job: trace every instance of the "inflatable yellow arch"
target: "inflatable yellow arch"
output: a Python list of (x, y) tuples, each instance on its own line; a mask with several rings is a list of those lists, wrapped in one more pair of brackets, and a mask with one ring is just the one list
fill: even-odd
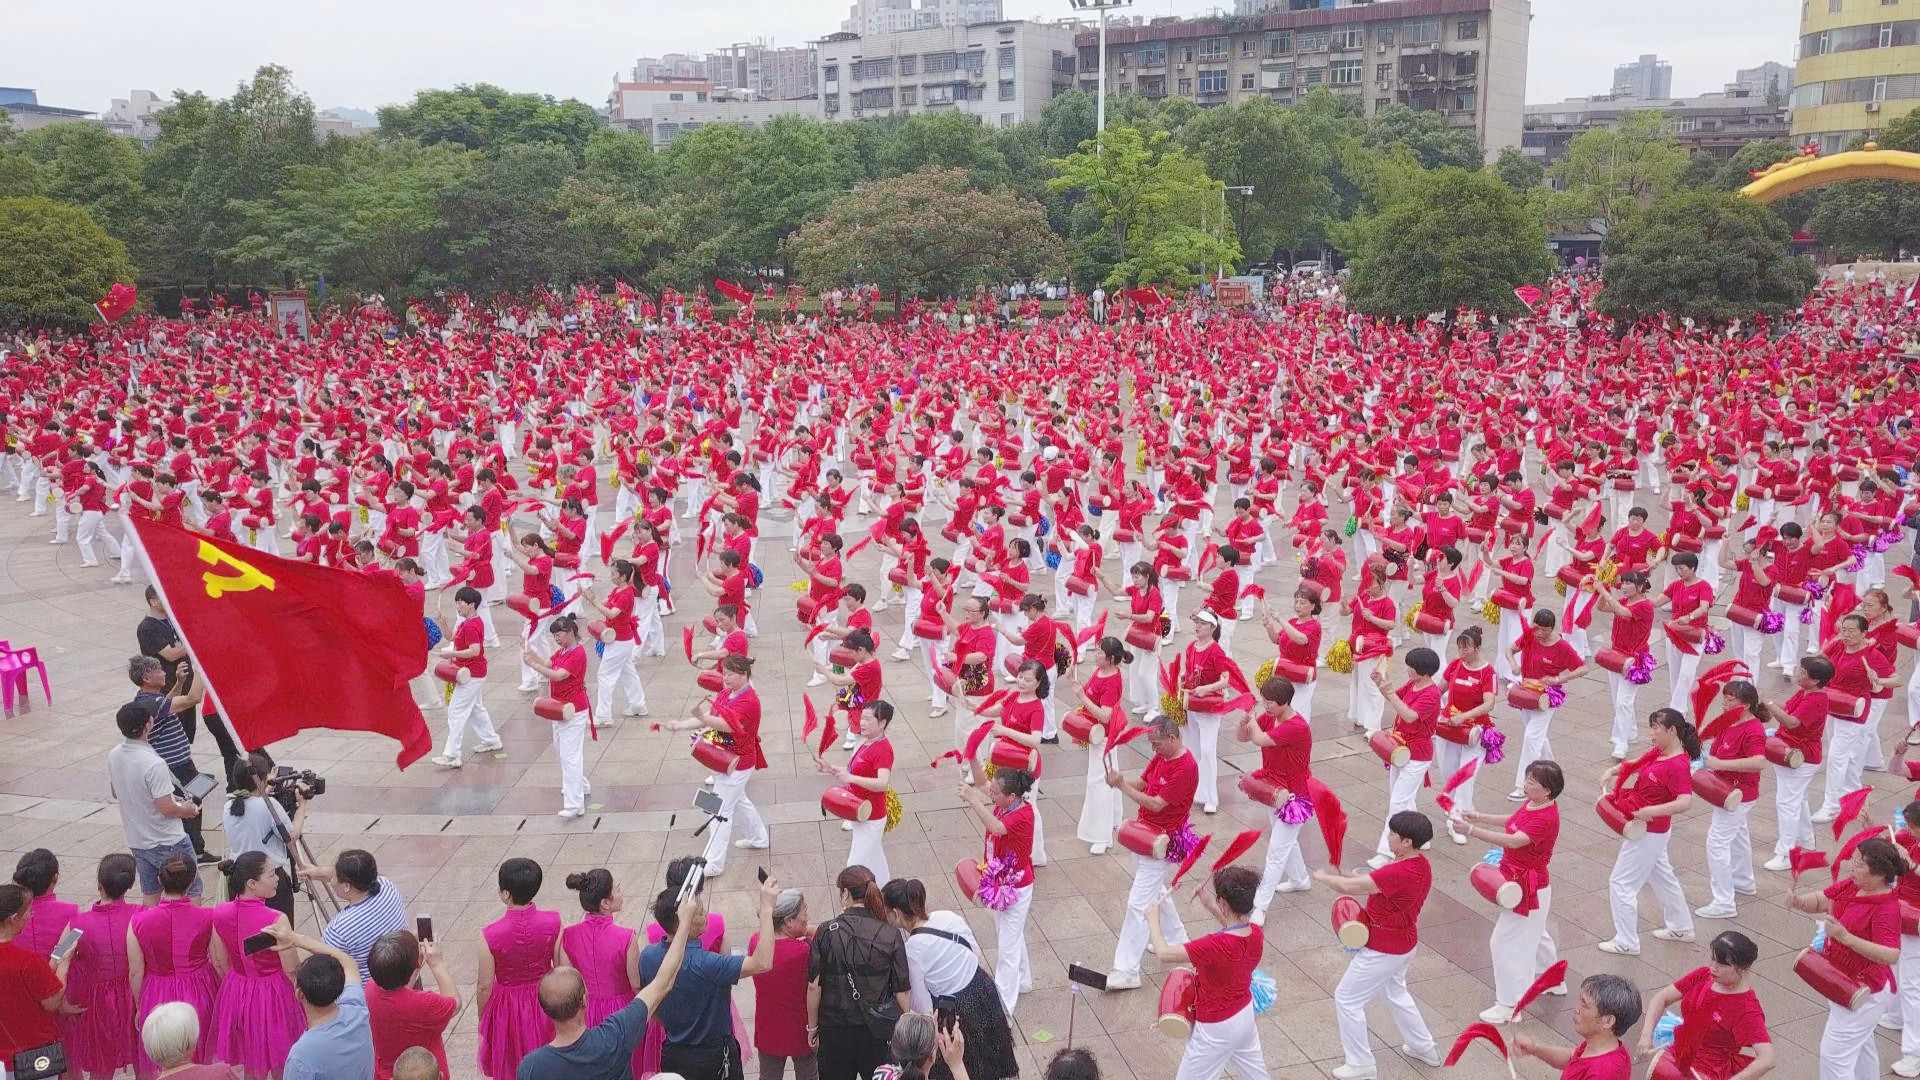
[(1868, 142), (1859, 150), (1823, 157), (1811, 151), (1804, 152), (1798, 157), (1771, 165), (1740, 190), (1740, 194), (1763, 204), (1806, 190), (1844, 180), (1863, 179), (1888, 179), (1920, 184), (1920, 153), (1879, 149), (1875, 143)]

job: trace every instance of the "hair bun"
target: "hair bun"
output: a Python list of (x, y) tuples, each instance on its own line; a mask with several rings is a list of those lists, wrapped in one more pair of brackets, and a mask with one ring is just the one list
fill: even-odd
[(571, 890), (577, 891), (585, 887), (588, 883), (588, 875), (583, 872), (574, 872), (568, 874), (565, 879), (565, 887)]

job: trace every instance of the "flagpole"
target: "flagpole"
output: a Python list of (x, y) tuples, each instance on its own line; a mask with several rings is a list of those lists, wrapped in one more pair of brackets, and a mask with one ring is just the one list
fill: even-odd
[[(143, 539), (139, 534), (133, 514), (123, 509), (126, 519), (126, 542), (134, 544), (140, 563), (148, 568), (149, 584), (155, 591), (163, 608), (167, 612), (169, 624), (179, 638), (193, 666), (193, 673), (196, 679), (205, 680), (208, 696), (218, 698), (205, 669), (194, 652), (192, 643), (182, 628), (173, 621), (172, 608), (158, 574), (151, 573), (152, 563), (147, 554)], [(220, 714), (223, 722), (238, 751), (243, 755), (248, 751), (248, 747), (241, 739), (233, 724), (226, 722), (224, 714)]]

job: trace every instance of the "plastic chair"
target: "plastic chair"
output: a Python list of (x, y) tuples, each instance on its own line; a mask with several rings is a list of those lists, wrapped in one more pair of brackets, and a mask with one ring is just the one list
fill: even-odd
[(10, 716), (15, 708), (16, 690), (23, 705), (30, 701), (27, 673), (33, 670), (38, 671), (46, 703), (51, 704), (50, 680), (46, 666), (34, 647), (13, 649), (0, 641), (0, 704)]

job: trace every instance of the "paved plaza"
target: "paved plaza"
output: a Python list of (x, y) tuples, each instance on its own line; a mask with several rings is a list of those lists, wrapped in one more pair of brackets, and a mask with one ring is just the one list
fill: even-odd
[[(627, 898), (621, 922), (642, 926), (668, 858), (700, 852), (691, 800), (705, 772), (689, 758), (686, 736), (651, 732), (645, 719), (627, 719), (587, 745), (590, 809), (580, 820), (559, 820), (559, 776), (546, 728), (514, 686), (517, 620), (503, 607), (495, 611), (505, 647), (493, 652), (486, 701), (507, 745), (500, 755), (469, 756), (464, 769), (394, 768), (395, 743), (366, 735), (312, 733), (270, 747), (279, 763), (318, 771), (332, 786), (314, 806), (306, 836), (320, 861), (342, 848), (370, 849), (416, 913), (431, 915), (466, 1002), (447, 1039), (456, 1076), (473, 1077), (477, 1010), (470, 1001), (481, 927), (500, 915), (494, 869), (504, 857), (530, 856), (547, 870), (540, 902), (573, 922), (581, 912), (562, 882), (565, 872), (606, 865)], [(54, 696), (0, 722), (0, 860), (44, 845), (63, 860), (62, 899), (89, 902), (96, 859), (125, 847), (106, 781), (105, 755), (117, 740), (111, 716), (132, 694), (123, 671), (143, 609), (140, 587), (106, 584), (107, 569), (83, 570), (74, 546), (50, 547), (50, 520), (0, 502), (0, 638), (38, 647), (52, 674)], [(1812, 1077), (1827, 1004), (1790, 971), (1795, 953), (1809, 943), (1813, 920), (1784, 906), (1788, 875), (1759, 871), (1759, 897), (1742, 897), (1737, 921), (1699, 921), (1699, 945), (1644, 939), (1640, 957), (1611, 957), (1595, 947), (1612, 936), (1606, 882), (1619, 843), (1591, 811), (1608, 758), (1606, 682), (1592, 674), (1572, 686), (1554, 724), (1553, 747), (1568, 777), (1553, 873), (1552, 931), (1571, 976), (1619, 972), (1649, 992), (1705, 961), (1705, 942), (1722, 929), (1739, 928), (1761, 945), (1753, 980), (1774, 1035), (1778, 1077)], [(1069, 962), (1108, 967), (1131, 876), (1124, 850), (1093, 857), (1074, 835), (1088, 753), (1067, 745), (1047, 748), (1040, 805), (1051, 863), (1039, 870), (1028, 933), (1036, 990), (1021, 996), (1014, 1030), (1026, 1076), (1069, 1040), (1093, 1050), (1109, 1080), (1161, 1080), (1174, 1074), (1183, 1046), (1153, 1029), (1162, 965), (1148, 957), (1143, 989), (1075, 998), (1064, 975)], [(755, 682), (766, 708), (763, 737), (770, 766), (750, 789), (773, 834), (771, 851), (741, 853), (709, 888), (711, 906), (728, 918), (728, 946), (743, 947), (751, 930), (755, 863), (805, 891), (816, 923), (835, 910), (830, 880), (845, 864), (849, 837), (817, 804), (827, 784), (799, 743), (808, 666), (792, 604), (784, 513), (764, 520), (759, 560), (769, 579), (756, 599)], [(954, 793), (955, 769), (926, 766), (947, 744), (951, 720), (930, 718), (918, 664), (886, 662), (886, 696), (900, 708), (891, 732), (905, 817), (884, 843), (894, 876), (921, 877), (932, 905), (962, 912), (991, 958), (994, 921), (956, 893), (950, 867), (980, 850), (980, 826)], [(1348, 961), (1329, 930), (1330, 891), (1278, 895), (1266, 924), (1266, 970), (1278, 983), (1279, 1000), (1258, 1022), (1268, 1065), (1276, 1080), (1328, 1077), (1341, 1060), (1331, 995)], [(1443, 1049), (1493, 1001), (1488, 939), (1495, 912), (1466, 881), (1484, 845), (1455, 846), (1441, 833), (1433, 850), (1435, 890), (1423, 913), (1411, 989)], [(1315, 772), (1342, 797), (1351, 819), (1346, 860), (1357, 867), (1370, 853), (1388, 797), (1381, 764), (1344, 716), (1350, 680), (1323, 670), (1313, 718)], [(682, 714), (698, 691), (679, 647), (680, 630), (712, 607), (693, 577), (691, 531), (670, 562), (680, 608), (668, 621), (669, 656), (638, 661), (654, 720)], [(1509, 1073), (1482, 1045), (1444, 1074), (1404, 1058), (1383, 1001), (1370, 1009), (1382, 1076), (1489, 1080)], [(1257, 752), (1232, 742), (1224, 731), (1220, 813), (1194, 825), (1219, 837), (1266, 824), (1269, 811), (1238, 794), (1232, 781), (1258, 764)], [(1705, 810), (1697, 807), (1676, 823), (1671, 850), (1690, 904), (1706, 903)], [(1569, 1042), (1571, 998), (1545, 998), (1514, 1031)], [(1751, 820), (1756, 864), (1769, 856), (1776, 826), (1770, 772)], [(1249, 674), (1273, 653), (1255, 623), (1235, 635), (1235, 656)], [(1907, 792), (1889, 773), (1867, 774), (1880, 790), (1868, 812), (1882, 822)], [(1480, 784), (1479, 809), (1503, 814), (1511, 760)], [(1296, 568), (1287, 558), (1257, 576), (1271, 597), (1289, 594)], [(847, 580), (880, 584), (875, 551), (852, 559)], [(1639, 695), (1642, 713), (1665, 702), (1665, 669)], [(889, 652), (902, 629), (897, 606), (878, 616)], [(1309, 865), (1325, 862), (1317, 828), (1301, 833)], [(1207, 930), (1210, 919), (1192, 902), (1182, 906), (1191, 930)], [(204, 769), (219, 753), (203, 732), (195, 756)], [(211, 850), (224, 850), (213, 807), (205, 816)], [(1513, 712), (1503, 706), (1495, 715), (1517, 751)], [(1650, 892), (1640, 904), (1643, 931), (1658, 924)], [(1882, 1061), (1899, 1057), (1898, 1038), (1880, 1033)], [(743, 984), (735, 999), (751, 1024), (753, 989)], [(1548, 1067), (1526, 1059), (1520, 1077), (1547, 1077)], [(1769, 672), (1761, 689), (1785, 697), (1785, 682)], [(1904, 695), (1896, 695), (1886, 731), (1903, 718)], [(440, 740), (445, 714), (430, 710), (426, 721)], [(1328, 640), (1347, 624), (1329, 609)], [(815, 704), (825, 707), (831, 687), (813, 688)], [(298, 909), (305, 930), (314, 916), (304, 899)], [(1438, 819), (1429, 788), (1419, 805)], [(1264, 841), (1245, 860), (1257, 868)], [(1129, 746), (1127, 769), (1143, 760)]]

